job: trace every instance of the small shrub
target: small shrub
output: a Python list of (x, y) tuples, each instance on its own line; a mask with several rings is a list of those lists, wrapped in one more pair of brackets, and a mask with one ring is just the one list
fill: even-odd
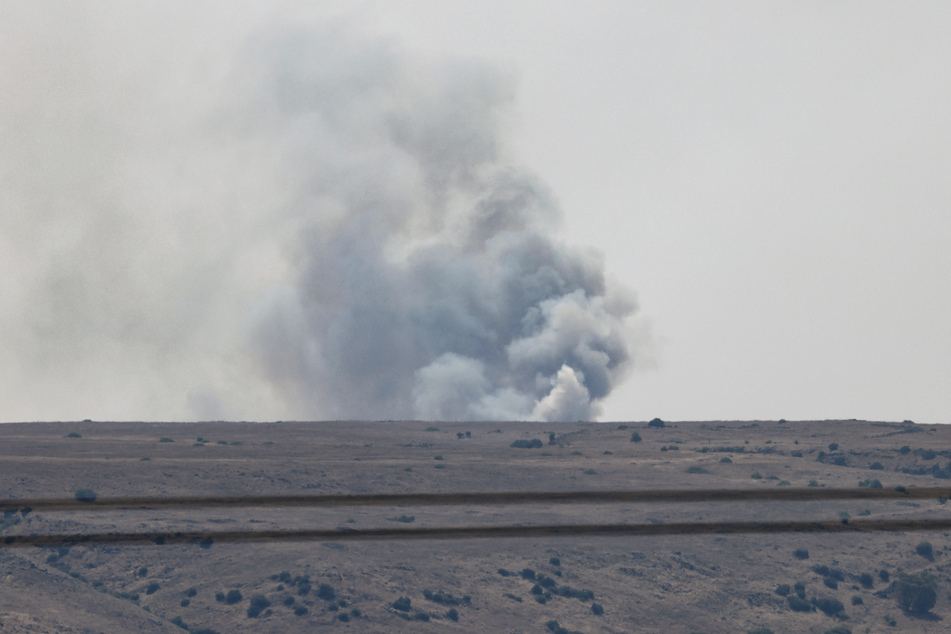
[(803, 452), (800, 450), (794, 450), (789, 454), (793, 457), (797, 457), (799, 458), (803, 457)]
[(635, 431), (631, 434), (630, 442), (638, 443), (642, 441), (642, 439), (639, 433)]
[(220, 602), (224, 602), (226, 597), (224, 593), (222, 592), (216, 592), (215, 597), (216, 601)]
[(170, 438), (165, 437), (161, 437), (158, 442), (163, 443), (170, 443), (174, 442), (174, 440)]
[(398, 522), (403, 523), (411, 523), (415, 521), (415, 516), (408, 516), (404, 514), (398, 517), (386, 518), (390, 521)]
[(814, 608), (810, 602), (796, 595), (788, 595), (786, 598), (790, 608), (794, 611), (799, 612), (811, 612)]
[(874, 580), (871, 574), (866, 572), (861, 574), (859, 578), (860, 583), (864, 588), (868, 589), (872, 588), (874, 584)]
[(459, 621), (459, 613), (455, 608), (451, 608), (446, 612), (446, 617), (455, 622)]
[(648, 427), (657, 428), (661, 428), (665, 427), (665, 422), (659, 418), (654, 418), (648, 423)]
[(74, 497), (77, 501), (84, 502), (92, 502), (97, 499), (97, 495), (93, 489), (89, 488), (81, 488), (75, 491)]
[(560, 559), (557, 557), (554, 557), (550, 558), (549, 563), (554, 566), (560, 566), (561, 564)]
[(706, 474), (710, 472), (703, 467), (698, 465), (693, 465), (685, 469), (686, 473), (693, 474)]
[(842, 455), (838, 455), (833, 458), (832, 464), (838, 466), (848, 466), (848, 460), (846, 456)]
[(604, 609), (602, 605), (597, 603), (592, 603), (591, 608), (592, 613), (597, 616), (600, 616), (604, 614)]
[(829, 450), (833, 452), (837, 450), (839, 446), (838, 443), (833, 442), (828, 445)]
[(188, 630), (188, 626), (184, 622), (180, 615), (170, 619), (171, 623), (182, 629)]
[(229, 591), (225, 597), (224, 602), (228, 605), (232, 605), (238, 603), (242, 601), (243, 597), (240, 591), (236, 589), (232, 589), (234, 590)]
[(411, 608), (411, 599), (407, 597), (400, 597), (390, 605), (393, 609), (404, 612), (408, 612)]
[(915, 551), (917, 554), (933, 562), (934, 557), (933, 548), (931, 542), (923, 541), (916, 546)]
[(794, 558), (801, 560), (805, 560), (809, 558), (809, 550), (802, 548), (798, 548), (793, 552)]
[(766, 627), (758, 627), (748, 630), (748, 634), (774, 634), (772, 630)]
[(897, 622), (892, 615), (888, 614), (887, 613), (884, 617), (885, 624), (886, 623), (889, 627), (893, 627), (897, 626)]
[(936, 452), (930, 449), (924, 449), (920, 451), (920, 457), (924, 460), (932, 460), (937, 456)]
[(762, 479), (763, 476), (758, 472), (754, 472), (751, 476), (752, 479)]
[(533, 580), (537, 577), (535, 571), (529, 568), (524, 568), (520, 573), (522, 578), (528, 580)]
[(863, 597), (857, 594), (852, 596), (851, 601), (852, 605), (863, 605), (864, 603)]
[(538, 574), (536, 578), (538, 582), (543, 588), (550, 589), (554, 588), (557, 584), (555, 580), (543, 574)]
[(798, 597), (805, 600), (805, 584), (801, 582), (796, 582), (794, 585), (794, 589)]
[(267, 608), (271, 605), (270, 601), (263, 595), (255, 595), (250, 599), (247, 614), (248, 618), (256, 618)]
[(513, 572), (503, 568), (499, 568), (497, 573), (504, 577), (514, 576), (517, 574)]
[(829, 616), (834, 616), (844, 611), (844, 605), (836, 599), (829, 597), (821, 597), (814, 599), (815, 605), (822, 612)]
[(424, 590), (423, 593), (424, 597), (428, 600), (441, 605), (452, 606), (466, 604), (471, 600), (470, 597), (466, 596), (461, 599), (453, 596), (453, 595), (442, 591), (438, 591), (434, 593), (428, 590)]
[(844, 625), (838, 625), (833, 627), (826, 630), (824, 634), (852, 634), (852, 630)]
[(889, 578), (889, 573), (884, 569), (883, 569), (879, 571), (879, 578), (884, 582), (888, 582), (890, 577)]
[(510, 447), (515, 448), (539, 448), (543, 446), (543, 442), (539, 439), (534, 439), (530, 440), (519, 439), (510, 444)]
[(137, 576), (144, 577), (148, 575), (148, 568), (144, 566), (143, 566), (137, 570), (136, 573)]
[(937, 597), (937, 583), (931, 572), (923, 571), (916, 575), (903, 575), (896, 580), (895, 585), (898, 595), (898, 603), (905, 611), (921, 614), (928, 612), (934, 607)]
[(823, 580), (824, 585), (831, 589), (838, 589), (838, 584), (837, 580), (831, 577), (824, 577)]
[(299, 617), (304, 615), (308, 613), (308, 608), (305, 606), (301, 605), (297, 605), (294, 609), (294, 614)]
[(193, 597), (197, 595), (197, 588), (195, 587), (190, 587), (184, 593), (186, 597)]
[(292, 596), (288, 596), (281, 602), (286, 606), (290, 606), (295, 604), (295, 598)]
[(906, 455), (910, 453), (910, 447), (907, 445), (900, 447), (899, 453), (902, 455)]
[(74, 432), (70, 432), (64, 437), (69, 438), (81, 438), (82, 436), (81, 434)]
[(880, 462), (877, 461), (870, 464), (869, 467), (870, 470), (883, 470), (885, 469), (884, 465)]
[(731, 458), (729, 456), (725, 456), (720, 459), (719, 462), (723, 463), (730, 464), (733, 462)]
[(145, 594), (149, 595), (153, 594), (160, 589), (160, 584), (157, 582), (152, 582), (148, 584), (145, 590)]
[(779, 595), (784, 597), (790, 594), (792, 588), (787, 584), (781, 584), (776, 588), (774, 592)]
[(188, 607), (190, 604), (190, 600), (187, 598), (182, 598), (180, 602), (180, 606), (183, 607)]
[(318, 586), (317, 594), (318, 598), (322, 599), (326, 601), (331, 601), (335, 599), (335, 592), (334, 588), (330, 584), (323, 583)]

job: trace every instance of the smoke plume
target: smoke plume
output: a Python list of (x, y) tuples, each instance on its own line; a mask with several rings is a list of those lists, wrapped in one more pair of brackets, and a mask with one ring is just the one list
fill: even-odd
[(395, 42), (364, 37), (345, 26), (261, 29), (217, 43), (215, 55), (171, 54), (159, 70), (150, 66), (164, 49), (159, 38), (139, 42), (102, 16), (82, 14), (56, 24), (33, 25), (64, 39), (59, 49), (2, 61), (6, 87), (0, 131), (0, 217), (5, 333), (7, 401), (22, 418), (276, 418), (591, 420), (631, 362), (625, 323), (636, 307), (631, 294), (607, 284), (598, 253), (565, 245), (557, 236), (560, 212), (551, 192), (513, 158), (507, 143), (516, 84), (510, 74), (471, 60), (432, 61), (404, 52)]

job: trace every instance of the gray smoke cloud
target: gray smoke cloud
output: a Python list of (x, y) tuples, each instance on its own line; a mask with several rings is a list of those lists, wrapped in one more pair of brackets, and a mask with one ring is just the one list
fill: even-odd
[(632, 361), (626, 322), (636, 309), (633, 295), (606, 282), (603, 261), (595, 251), (570, 247), (557, 237), (560, 212), (550, 190), (516, 161), (507, 145), (516, 81), (505, 72), (471, 60), (434, 61), (409, 54), (392, 41), (368, 38), (341, 24), (320, 28), (272, 27), (218, 41), (216, 55), (173, 54), (145, 81), (142, 72), (164, 48), (160, 36), (137, 43), (103, 16), (80, 12), (81, 36), (68, 16), (51, 26), (47, 16), (21, 16), (49, 41), (64, 37), (58, 49), (1, 61), (6, 87), (0, 131), (0, 235), (6, 278), (2, 281), (6, 400), (21, 418), (77, 417), (80, 410), (102, 418), (306, 418), (544, 420), (591, 420)]

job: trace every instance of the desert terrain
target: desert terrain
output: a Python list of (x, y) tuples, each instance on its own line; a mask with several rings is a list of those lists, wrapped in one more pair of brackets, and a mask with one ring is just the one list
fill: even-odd
[[(951, 429), (896, 422), (813, 421), (545, 423), (438, 423), (422, 422), (134, 423), (84, 421), (0, 425), (0, 497), (6, 501), (1, 536), (0, 631), (7, 632), (513, 632), (943, 632), (951, 612), (947, 532), (934, 530), (623, 535), (539, 535), (438, 539), (350, 539), (364, 530), (593, 524), (664, 526), (689, 522), (740, 522), (906, 520), (947, 518), (946, 498), (610, 503), (441, 505), (150, 508), (147, 503), (97, 511), (95, 504), (117, 498), (339, 495), (429, 493), (746, 489), (787, 491), (862, 487), (886, 490), (947, 486), (951, 477)], [(895, 580), (925, 571), (931, 575), (938, 594), (930, 610), (903, 610)], [(211, 539), (163, 543), (81, 543), (82, 535), (208, 533)], [(342, 535), (314, 539), (213, 539), (221, 533), (321, 529)], [(73, 499), (92, 494), (89, 508), (26, 508), (18, 500)], [(63, 541), (39, 546), (15, 542), (13, 537), (59, 535)]]

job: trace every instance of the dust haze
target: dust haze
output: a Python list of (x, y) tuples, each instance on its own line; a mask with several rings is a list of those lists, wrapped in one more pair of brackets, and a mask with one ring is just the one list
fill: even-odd
[(373, 38), (348, 21), (306, 22), (254, 11), (231, 21), (211, 3), (187, 10), (81, 4), (14, 6), (0, 36), (0, 211), (2, 393), (5, 419), (330, 419), (591, 420), (635, 359), (628, 325), (637, 308), (633, 293), (608, 281), (599, 253), (572, 245), (558, 231), (561, 213), (553, 191), (515, 157), (507, 140), (516, 121), (517, 74), (470, 59), (433, 59), (404, 49), (397, 40)]

